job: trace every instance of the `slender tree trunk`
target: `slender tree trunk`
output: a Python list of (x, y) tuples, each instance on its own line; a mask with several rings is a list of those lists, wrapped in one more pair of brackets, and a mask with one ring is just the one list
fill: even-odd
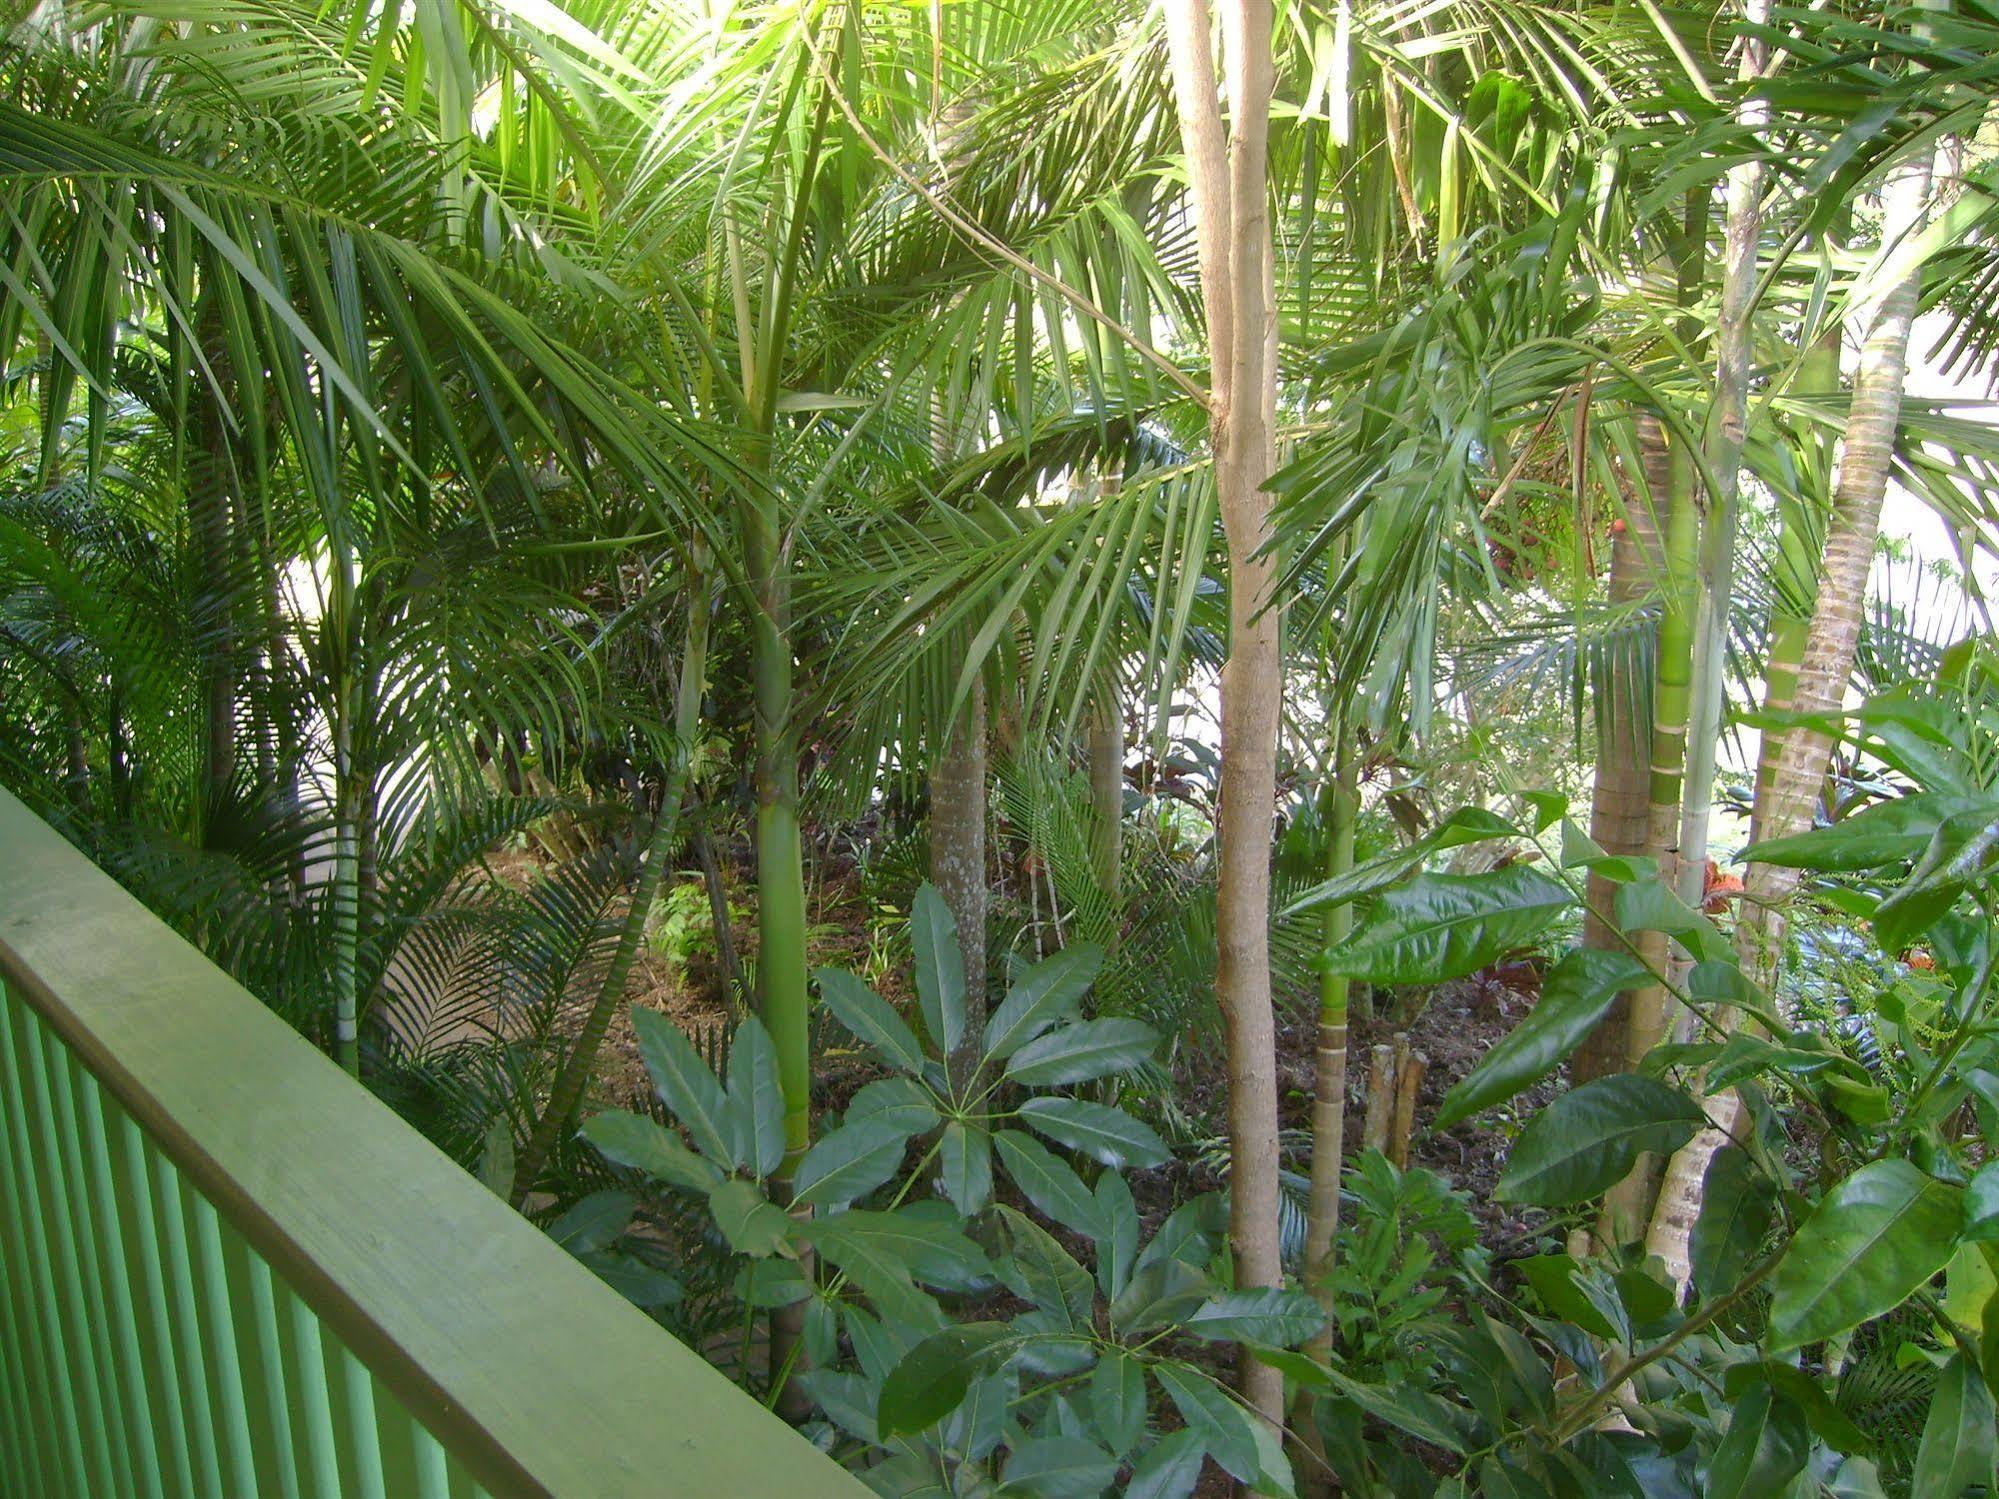
[(542, 1170), (581, 1103), (608, 1027), (625, 998), (626, 985), (644, 939), (645, 927), (673, 853), (694, 745), (700, 726), (700, 708), (706, 669), (711, 610), (707, 577), (692, 570), (688, 588), (688, 623), (677, 683), (673, 756), (618, 939), (590, 1010), (552, 1086), (548, 1100), (516, 1161), (510, 1197), (518, 1206), (533, 1191)]
[(962, 1070), (976, 1063), (976, 1037), (983, 1028), (986, 1006), (986, 943), (989, 894), (986, 858), (988, 785), (987, 766), (988, 743), (985, 683), (981, 680), (974, 685), (937, 752), (930, 779), (929, 873), (954, 921), (963, 957), (966, 985), (966, 1039), (952, 1066)]
[[(1225, 89), (1233, 120), (1223, 126), (1207, 0), (1170, 0), (1166, 13), (1175, 93), (1198, 232), (1200, 266), (1213, 371), (1210, 414), (1215, 480), (1230, 562), (1230, 648), (1221, 679), (1221, 806), (1218, 845), (1218, 988), (1228, 1052), (1231, 1236), (1236, 1284), (1243, 1289), (1281, 1284), (1275, 1035), (1268, 946), (1271, 835), (1282, 680), (1277, 615), (1272, 594), (1276, 560), (1267, 553), (1270, 501), (1263, 487), (1275, 467), (1276, 329), (1273, 249), (1268, 211), (1268, 116), (1274, 85), (1271, 0), (1226, 0), (1221, 14)], [(1245, 1352), (1239, 1362), (1240, 1387), (1250, 1406), (1275, 1425), (1282, 1420), (1283, 1378)]]
[(722, 977), (723, 996), (734, 1013), (746, 1012), (746, 994), (740, 959), (735, 943), (726, 887), (713, 840), (704, 817), (696, 822), (691, 841), (703, 877), (717, 949), (717, 961)]
[[(1598, 712), (1599, 735), (1592, 796), (1590, 837), (1608, 853), (1627, 856), (1654, 856), (1649, 795), (1650, 681), (1641, 682), (1619, 668), (1597, 690), (1607, 695)], [(1648, 596), (1659, 585), (1663, 568), (1657, 519), (1650, 496), (1637, 496), (1626, 508), (1624, 527), (1612, 539), (1608, 596), (1612, 605), (1634, 605)], [(1573, 1085), (1625, 1069), (1628, 1056), (1632, 993), (1620, 994), (1607, 1014), (1573, 1056), (1569, 1073)], [(1612, 918), (1617, 884), (1606, 876), (1590, 874), (1582, 943), (1597, 950), (1626, 951)], [(1655, 967), (1663, 963), (1664, 938), (1660, 933), (1632, 934)]]

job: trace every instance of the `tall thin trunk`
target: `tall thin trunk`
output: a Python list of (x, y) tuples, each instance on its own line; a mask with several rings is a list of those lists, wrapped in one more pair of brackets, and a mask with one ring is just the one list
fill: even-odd
[(334, 957), (334, 1058), (351, 1075), (359, 1077), (358, 1026), (359, 998), (358, 950), (361, 916), (361, 824), (366, 797), (357, 766), (357, 732), (362, 711), (360, 678), (357, 562), (346, 536), (336, 533), (331, 539), (329, 607), (325, 628), (334, 635), (334, 700), (330, 717), (333, 755), (334, 869), (331, 899)]
[(581, 1103), (605, 1035), (624, 998), (629, 976), (643, 942), (645, 927), (673, 853), (700, 716), (712, 608), (706, 575), (692, 569), (688, 589), (688, 620), (676, 691), (673, 755), (617, 944), (601, 979), (592, 1006), (552, 1086), (548, 1100), (516, 1162), (510, 1197), (518, 1204), (532, 1192), (544, 1166)]
[[(1213, 373), (1210, 418), (1215, 481), (1229, 560), (1229, 652), (1221, 677), (1221, 806), (1218, 842), (1218, 994), (1224, 1018), (1229, 1096), (1231, 1242), (1237, 1286), (1249, 1288), (1281, 1284), (1275, 1035), (1269, 958), (1270, 850), (1282, 681), (1278, 625), (1272, 590), (1277, 561), (1267, 551), (1271, 499), (1262, 488), (1275, 468), (1276, 336), (1273, 247), (1268, 211), (1268, 120), (1274, 84), (1271, 0), (1226, 0), (1221, 14), (1225, 89), (1218, 90), (1207, 0), (1170, 0), (1166, 13), (1175, 94), (1194, 210)], [(1238, 1379), (1246, 1402), (1274, 1425), (1282, 1420), (1283, 1378), (1244, 1351)], [(1224, 127), (1220, 102), (1225, 90), (1233, 119)]]
[[(1333, 1298), (1329, 1281), (1340, 1214), (1340, 1186), (1343, 1163), (1350, 979), (1329, 971), (1320, 976), (1309, 1206), (1304, 1260), (1306, 1281), (1331, 1318)], [(1343, 713), (1336, 713), (1333, 776), (1323, 799), (1327, 844), (1324, 877), (1337, 880), (1354, 867), (1359, 806), (1357, 749)], [(1353, 905), (1343, 902), (1329, 907), (1322, 919), (1321, 944), (1328, 953), (1344, 942), (1352, 929)], [(1306, 1346), (1306, 1352), (1330, 1352), (1331, 1325)]]
[[(1627, 856), (1656, 856), (1651, 837), (1648, 748), (1650, 683), (1635, 680), (1620, 657), (1607, 681), (1599, 683), (1598, 740), (1591, 808), (1590, 838), (1608, 853)], [(1661, 577), (1660, 535), (1651, 494), (1627, 504), (1624, 526), (1612, 539), (1608, 596), (1613, 605), (1633, 605), (1650, 595)], [(1570, 1080), (1576, 1085), (1626, 1068), (1632, 993), (1623, 993), (1571, 1059)], [(1624, 940), (1611, 919), (1617, 884), (1605, 875), (1590, 874), (1582, 943), (1598, 950), (1625, 951)], [(1631, 936), (1655, 967), (1663, 961), (1664, 936), (1640, 932)]]
[(955, 923), (965, 970), (966, 1039), (953, 1067), (966, 1068), (976, 1062), (976, 1037), (983, 1028), (986, 1006), (986, 943), (989, 894), (986, 849), (988, 739), (985, 683), (977, 680), (943, 740), (930, 776), (929, 873)]

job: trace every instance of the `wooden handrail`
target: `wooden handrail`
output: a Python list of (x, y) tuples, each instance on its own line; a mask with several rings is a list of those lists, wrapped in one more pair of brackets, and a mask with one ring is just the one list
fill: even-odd
[(494, 1496), (551, 1495), (567, 1499), (847, 1495), (867, 1492), (856, 1480), (603, 1283), (442, 1154), (12, 797), (0, 791), (0, 974), (204, 1197), (420, 1423)]

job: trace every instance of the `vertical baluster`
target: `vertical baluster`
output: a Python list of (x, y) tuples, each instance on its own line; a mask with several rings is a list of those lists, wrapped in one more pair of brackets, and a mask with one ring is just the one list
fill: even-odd
[(418, 1483), (417, 1499), (450, 1499), (449, 1462), (447, 1453), (426, 1428), (412, 1419), (410, 1423)]
[(293, 1333), (299, 1363), (300, 1389), (304, 1408), (308, 1458), (314, 1486), (315, 1499), (338, 1499), (342, 1492), (338, 1466), (337, 1445), (318, 1319), (304, 1301), (295, 1295), (291, 1298)]
[(108, 1453), (121, 1495), (134, 1492), (132, 1457), (126, 1428), (129, 1420), (120, 1379), (119, 1360), (101, 1267), (106, 1248), (106, 1230), (97, 1213), (84, 1151), (86, 1140), (77, 1093), (87, 1074), (67, 1047), (52, 1030), (46, 1033), (48, 1065), (58, 1114), (57, 1121), (76, 1245), (77, 1267), (89, 1320), (90, 1345), (104, 1414)]
[(249, 1255), (249, 1279), (254, 1308), (258, 1352), (264, 1379), (264, 1392), (280, 1486), (280, 1499), (300, 1499), (301, 1494), (291, 1419), (290, 1394), (286, 1384), (284, 1350), (277, 1317), (276, 1292), (269, 1264), (253, 1251)]
[(19, 1152), (11, 1124), (24, 1084), (16, 1063), (10, 1032), (19, 1000), (0, 986), (0, 1230), (0, 1268), (5, 1272), (0, 1284), (0, 1304), (6, 1310), (12, 1426), (8, 1437), (15, 1464), (12, 1480), (29, 1493), (53, 1492), (60, 1481), (54, 1474), (56, 1456), (48, 1442), (55, 1422), (43, 1412), (42, 1392), (48, 1383), (46, 1355), (42, 1348), (35, 1291), (38, 1279), (23, 1238), (28, 1202), (24, 1175), (29, 1165)]
[(344, 1390), (348, 1410), (349, 1444), (360, 1499), (386, 1499), (371, 1376), (367, 1368), (343, 1345), (340, 1350)]
[(179, 1372), (161, 1254), (159, 1217), (150, 1183), (147, 1142), (138, 1124), (128, 1115), (121, 1118), (120, 1132), (124, 1149), (125, 1168), (152, 1341), (153, 1365), (159, 1376), (157, 1407), (162, 1414), (172, 1477), (169, 1493), (192, 1498), (196, 1491), (186, 1409), (188, 1392), (184, 1389)]
[[(52, 1480), (44, 1475), (43, 1462), (48, 1424), (39, 1418), (37, 1392), (44, 1382), (32, 1290), (32, 1266), (25, 1261), (18, 1235), (25, 1208), (11, 1131), (6, 1127), (7, 1107), (0, 1102), (0, 1223), (7, 1227), (0, 1235), (0, 1338), (4, 1338), (8, 1387), (0, 1407), (6, 1415), (6, 1479), (22, 1494), (50, 1492)], [(0, 1060), (0, 1099), (17, 1095), (22, 1080), (8, 1063)], [(15, 999), (0, 987), (0, 1031), (10, 1025)], [(9, 1049), (0, 1046), (0, 1055), (12, 1055)]]
[(235, 1493), (242, 1499), (258, 1499), (257, 1475), (241, 1366), (216, 1210), (198, 1191), (192, 1197), (200, 1280), (212, 1347), (212, 1360), (221, 1404), (222, 1426)]
[(85, 1453), (92, 1474), (93, 1492), (120, 1493), (113, 1463), (94, 1328), (86, 1310), (85, 1279), (72, 1211), (79, 1188), (65, 1171), (47, 1048), (61, 1044), (36, 1018), (33, 1028), (39, 1033), (26, 1048), (47, 1190), (43, 1214), (52, 1231), (49, 1240), (63, 1307), (67, 1361), (65, 1376), (81, 1416)]
[(124, 1239), (112, 1178), (111, 1158), (104, 1122), (104, 1099), (94, 1077), (77, 1067), (77, 1108), (81, 1116), (100, 1247), (100, 1273), (109, 1296), (116, 1365), (120, 1373), (126, 1430), (130, 1442), (129, 1457), (139, 1491), (155, 1499), (162, 1494), (162, 1480), (127, 1265)]
[(43, 1203), (47, 1190), (40, 1179), (47, 1167), (32, 1147), (29, 1119), (33, 1106), (26, 1059), (38, 1049), (37, 1022), (23, 1004), (0, 1016), (0, 1049), (4, 1049), (7, 1072), (17, 1082), (6, 1095), (7, 1120), (21, 1184), (22, 1219), (14, 1225), (19, 1257), (31, 1279), (34, 1291), (37, 1354), (46, 1420), (60, 1435), (60, 1462), (55, 1447), (49, 1449), (50, 1466), (64, 1471), (70, 1492), (87, 1493), (89, 1482), (82, 1442), (82, 1429), (59, 1312), (52, 1244)]
[(182, 1181), (177, 1168), (155, 1147), (150, 1150), (170, 1291), (188, 1423), (198, 1478), (198, 1493), (221, 1499), (223, 1488), (196, 1295), (182, 1193)]

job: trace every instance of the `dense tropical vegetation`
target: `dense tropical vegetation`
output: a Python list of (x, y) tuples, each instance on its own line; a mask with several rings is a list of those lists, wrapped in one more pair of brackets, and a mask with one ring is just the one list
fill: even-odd
[[(1999, 13), (1985, 0), (1670, 10), (1647, 0), (689, 2), (51, 0), (7, 13), (0, 63), (0, 780), (521, 1212), (885, 1493), (1491, 1495), (1950, 1495), (1999, 1491), (1999, 649), (1979, 581), (1999, 552), (1999, 427), (1980, 401), (1922, 395), (1913, 366), (1983, 389), (1999, 352)], [(1912, 587), (1876, 567), (1891, 497), (1928, 507), (1955, 548)]]

